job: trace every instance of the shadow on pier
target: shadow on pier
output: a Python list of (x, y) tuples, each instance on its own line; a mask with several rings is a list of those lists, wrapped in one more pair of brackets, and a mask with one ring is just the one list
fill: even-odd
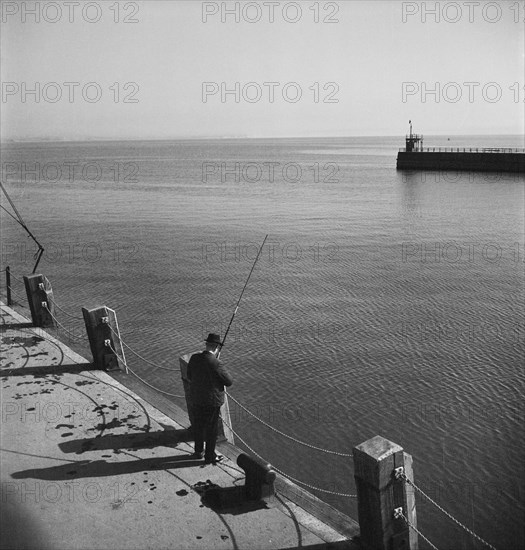
[(114, 450), (125, 449), (131, 451), (142, 449), (154, 448), (160, 446), (173, 447), (184, 442), (193, 441), (193, 437), (188, 429), (180, 429), (178, 430), (167, 430), (155, 432), (109, 435), (68, 441), (58, 444), (61, 451), (65, 453), (70, 453), (83, 454), (84, 452), (104, 450)]
[(34, 327), (33, 323), (29, 322), (21, 323), (7, 323), (3, 322), (5, 323), (0, 324), (0, 333), (7, 331), (5, 330), (27, 329), (31, 329)]
[(231, 487), (222, 487), (208, 480), (205, 482), (199, 482), (191, 488), (200, 494), (202, 504), (216, 512), (221, 514), (238, 515), (269, 508), (268, 504), (263, 500), (249, 500), (246, 496), (245, 487), (240, 485)]
[(79, 374), (86, 371), (95, 370), (99, 370), (91, 363), (77, 364), (79, 363), (74, 363), (70, 364), (50, 365), (45, 366), (27, 367), (22, 367), (18, 368), (8, 367), (0, 369), (0, 377), (12, 377), (33, 375), (36, 378), (44, 378), (48, 375), (65, 374), (63, 373), (75, 374)]
[[(169, 457), (158, 457), (145, 459), (116, 462), (101, 460), (82, 460), (72, 463), (44, 468), (23, 470), (15, 472), (10, 476), (14, 479), (37, 479), (58, 481), (59, 480), (70, 480), (82, 478), (115, 476), (148, 471), (174, 469), (199, 466), (199, 461), (191, 458), (191, 454), (186, 455), (177, 455)], [(117, 450), (113, 452), (118, 455), (122, 452)]]

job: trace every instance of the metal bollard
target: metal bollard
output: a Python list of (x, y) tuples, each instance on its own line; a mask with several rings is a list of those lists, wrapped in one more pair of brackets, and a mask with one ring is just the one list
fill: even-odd
[(271, 465), (249, 456), (243, 453), (238, 456), (237, 461), (238, 466), (244, 470), (246, 476), (245, 483), (245, 493), (248, 500), (260, 500), (275, 494), (274, 486), (274, 482), (277, 476)]

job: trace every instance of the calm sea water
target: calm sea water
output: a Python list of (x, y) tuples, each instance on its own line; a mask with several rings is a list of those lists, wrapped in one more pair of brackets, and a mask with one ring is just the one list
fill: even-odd
[[(263, 237), (269, 235), (232, 327), (222, 357), (235, 379), (231, 394), (259, 416), (282, 431), (320, 447), (345, 452), (378, 433), (397, 443), (414, 456), (415, 481), (460, 521), (500, 549), (524, 548), (524, 431), (524, 178), (513, 175), (396, 172), (395, 157), (403, 138), (328, 138), (324, 139), (285, 139), (3, 144), (1, 176), (25, 221), (47, 249), (39, 270), (51, 280), (58, 305), (80, 317), (80, 307), (108, 306), (116, 309), (124, 342), (163, 368), (152, 368), (128, 352), (128, 364), (150, 383), (174, 394), (182, 394), (178, 371), (178, 356), (199, 349), (207, 332), (225, 330)], [(305, 448), (267, 429), (231, 403), (234, 429), (258, 452), (278, 468), (314, 486), (345, 493), (355, 493), (352, 460)], [(483, 547), (431, 505), (418, 500), (418, 526), (439, 548), (468, 549)], [(2, 212), (2, 268), (8, 263), (18, 277), (31, 271), (34, 247), (21, 228)], [(519, 137), (426, 137), (425, 146), (524, 147)], [(318, 492), (319, 497), (357, 518), (356, 500)], [(84, 335), (83, 324), (58, 311), (58, 317), (73, 334)], [(87, 346), (61, 335), (73, 348), (88, 355)]]

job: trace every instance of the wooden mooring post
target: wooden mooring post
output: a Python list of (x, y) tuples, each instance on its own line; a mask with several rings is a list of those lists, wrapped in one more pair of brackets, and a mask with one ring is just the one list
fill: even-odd
[[(190, 383), (187, 377), (188, 365), (193, 352), (179, 357), (179, 361), (184, 390), (188, 415), (191, 424), (193, 427), (193, 412), (191, 395), (190, 390)], [(234, 436), (230, 428), (231, 422), (228, 400), (228, 398), (226, 394), (224, 403), (221, 407), (220, 413), (222, 420), (219, 425), (218, 441), (227, 441), (233, 445), (234, 443)]]
[(37, 327), (55, 327), (56, 323), (53, 317), (55, 312), (55, 307), (53, 293), (49, 280), (41, 274), (35, 274), (23, 277), (28, 301), (31, 313), (33, 325)]
[(105, 306), (101, 306), (93, 309), (82, 308), (83, 315), (95, 367), (109, 371), (122, 370), (127, 373), (128, 371), (125, 361), (124, 351), (122, 345), (115, 311)]
[(360, 538), (363, 548), (367, 550), (418, 550), (417, 534), (397, 512), (401, 511), (411, 525), (417, 527), (414, 491), (399, 474), (404, 474), (409, 480), (413, 481), (412, 457), (398, 445), (380, 436), (376, 436), (353, 448), (354, 466), (354, 474), (356, 483), (358, 503), (358, 517), (360, 528)]

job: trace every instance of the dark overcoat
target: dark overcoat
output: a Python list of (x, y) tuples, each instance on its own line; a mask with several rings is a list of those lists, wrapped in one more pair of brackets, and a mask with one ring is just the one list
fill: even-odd
[(190, 382), (190, 393), (193, 406), (220, 407), (224, 402), (224, 387), (232, 385), (233, 381), (231, 377), (219, 360), (210, 352), (204, 351), (200, 353), (193, 354), (188, 364), (187, 377)]

